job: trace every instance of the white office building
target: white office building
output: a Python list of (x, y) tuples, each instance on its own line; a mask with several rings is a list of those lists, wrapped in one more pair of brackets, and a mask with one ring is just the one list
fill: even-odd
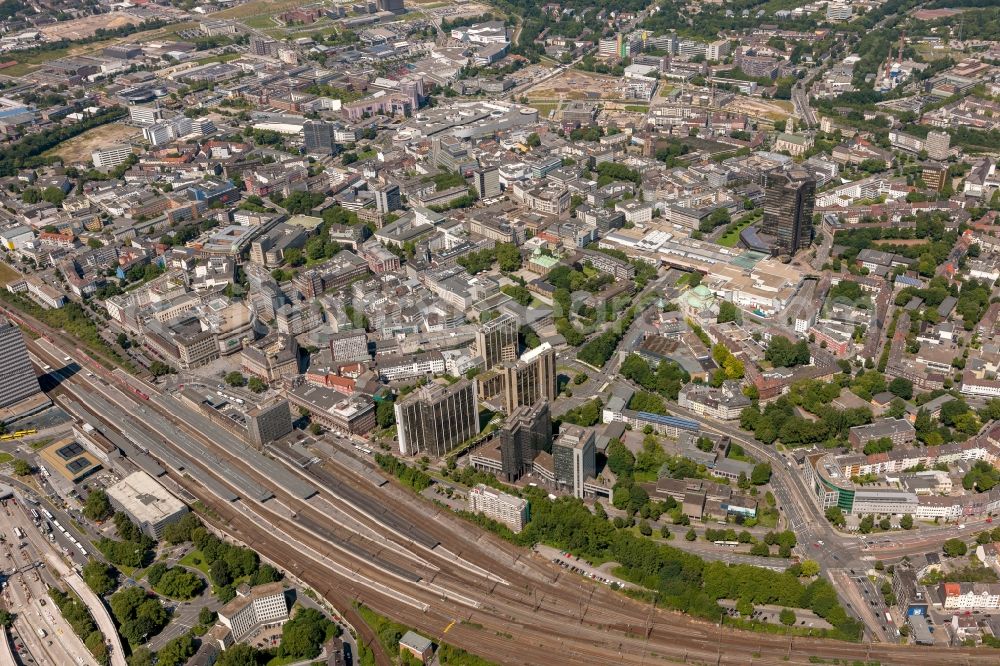
[(470, 512), (483, 514), (490, 518), (506, 525), (514, 532), (520, 532), (523, 528), (528, 519), (528, 500), (498, 491), (483, 484), (478, 484), (468, 494), (468, 508)]

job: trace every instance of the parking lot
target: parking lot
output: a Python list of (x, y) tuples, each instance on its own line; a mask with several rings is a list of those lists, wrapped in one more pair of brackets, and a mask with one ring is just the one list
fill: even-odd
[[(630, 583), (612, 575), (568, 552), (542, 545), (537, 545), (534, 550), (570, 573), (574, 573), (607, 585), (617, 585), (623, 587), (632, 587)], [(604, 567), (612, 567), (614, 563), (605, 563)]]

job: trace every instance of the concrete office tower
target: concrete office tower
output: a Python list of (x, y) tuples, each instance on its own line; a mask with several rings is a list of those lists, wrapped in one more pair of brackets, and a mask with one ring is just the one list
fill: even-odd
[(246, 417), (247, 422), (248, 436), (252, 443), (260, 448), (288, 434), (293, 430), (290, 407), (287, 400), (281, 400), (272, 404), (259, 406), (248, 411)]
[(20, 329), (8, 319), (0, 316), (0, 408), (5, 408), (40, 393), (40, 385), (31, 365), (23, 335)]
[(449, 386), (435, 383), (419, 389), (394, 404), (400, 454), (409, 456), (421, 453), (439, 458), (456, 446), (475, 436), (479, 431), (479, 418), (477, 406), (475, 381), (464, 379)]
[(506, 414), (512, 414), (520, 406), (530, 406), (542, 401), (552, 401), (556, 398), (557, 386), (556, 355), (554, 350), (548, 342), (524, 353), (518, 361), (503, 363), (504, 402)]
[(550, 411), (547, 402), (540, 402), (533, 406), (523, 406), (516, 409), (504, 422), (497, 434), (500, 443), (501, 473), (507, 482), (513, 482), (529, 471), (536, 456), (541, 451), (550, 452), (552, 445), (552, 431)]
[(334, 361), (341, 363), (360, 361), (371, 361), (371, 356), (368, 349), (368, 341), (366, 332), (362, 329), (350, 329), (332, 335), (330, 339), (331, 356)]
[(329, 122), (309, 120), (303, 124), (304, 146), (307, 153), (321, 155), (332, 155), (334, 152), (333, 129)]
[(950, 146), (950, 136), (947, 132), (929, 131), (924, 145), (929, 158), (935, 160), (944, 160), (948, 158)]
[(804, 170), (795, 168), (783, 175), (776, 176), (774, 181), (768, 185), (765, 195), (763, 221), (760, 228), (761, 232), (774, 238), (773, 251), (779, 255), (793, 255), (799, 250), (809, 247), (813, 238), (813, 227), (812, 220), (815, 197), (815, 180)]
[(502, 362), (513, 361), (517, 358), (518, 346), (518, 326), (517, 321), (512, 315), (503, 314), (479, 326), (475, 341), (477, 353), (485, 359), (485, 369), (491, 369)]
[(379, 11), (400, 12), (404, 10), (404, 0), (377, 0), (377, 4)]
[(378, 212), (385, 214), (402, 208), (400, 189), (398, 185), (388, 185), (380, 189), (376, 190), (375, 195), (376, 208)]
[(496, 197), (501, 194), (501, 188), (499, 174), (499, 169), (496, 167), (483, 167), (473, 171), (473, 181), (479, 198), (484, 199)]
[(563, 424), (560, 429), (559, 437), (553, 444), (552, 456), (555, 479), (559, 486), (570, 491), (574, 497), (584, 498), (584, 484), (586, 479), (596, 477), (596, 451), (594, 431), (573, 424)]

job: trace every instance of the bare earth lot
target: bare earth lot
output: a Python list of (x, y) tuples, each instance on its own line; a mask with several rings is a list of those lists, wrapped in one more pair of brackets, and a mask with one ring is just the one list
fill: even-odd
[(91, 153), (95, 150), (119, 143), (127, 143), (130, 139), (139, 135), (140, 131), (134, 127), (118, 123), (110, 123), (90, 130), (61, 144), (46, 154), (53, 155), (58, 155), (68, 164), (91, 161)]

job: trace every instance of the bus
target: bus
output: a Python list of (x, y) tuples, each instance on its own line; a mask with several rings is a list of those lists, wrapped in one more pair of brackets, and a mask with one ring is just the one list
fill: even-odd
[(735, 547), (739, 545), (739, 541), (715, 541), (714, 544), (717, 545)]
[(19, 539), (25, 539), (25, 534), (21, 528), (17, 526), (16, 525), (13, 529), (15, 536)]
[(53, 514), (49, 511), (43, 507), (42, 512), (42, 513), (47, 519), (52, 520), (53, 518)]
[(36, 524), (40, 521), (40, 516), (39, 512), (35, 509), (31, 509), (31, 513), (33, 520)]

